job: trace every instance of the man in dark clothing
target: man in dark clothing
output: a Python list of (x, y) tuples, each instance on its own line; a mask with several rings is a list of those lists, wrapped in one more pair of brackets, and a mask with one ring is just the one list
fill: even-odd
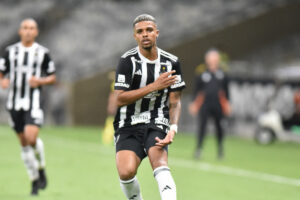
[(220, 60), (220, 55), (217, 49), (210, 49), (205, 55), (205, 60), (207, 68), (203, 73), (196, 77), (194, 92), (193, 97), (194, 101), (190, 105), (189, 110), (192, 115), (197, 115), (197, 112), (199, 117), (200, 125), (198, 129), (197, 146), (195, 154), (195, 158), (199, 159), (201, 155), (201, 152), (206, 131), (206, 127), (209, 116), (213, 118), (215, 123), (217, 140), (218, 148), (218, 158), (222, 159), (224, 155), (223, 146), (224, 132), (221, 123), (223, 116), (230, 114), (230, 108), (228, 100), (229, 99), (228, 84), (227, 78), (224, 72), (219, 68)]

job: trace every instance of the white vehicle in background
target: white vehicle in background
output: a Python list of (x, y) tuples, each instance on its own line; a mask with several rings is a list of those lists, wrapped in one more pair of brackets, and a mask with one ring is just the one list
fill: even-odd
[(280, 114), (275, 110), (271, 110), (261, 115), (258, 120), (258, 127), (255, 134), (255, 140), (260, 144), (270, 144), (276, 140), (283, 141), (287, 141), (300, 142), (300, 134), (297, 134), (290, 130), (284, 128)]
[[(290, 123), (289, 126), (284, 126), (283, 119), (279, 112), (275, 109), (271, 109), (263, 114), (258, 118), (258, 126), (254, 137), (256, 141), (260, 144), (270, 144), (276, 140), (283, 141), (287, 141), (300, 142), (300, 117)], [(285, 80), (299, 80), (300, 74), (300, 67), (290, 67), (281, 69), (275, 71), (275, 74), (278, 79)]]

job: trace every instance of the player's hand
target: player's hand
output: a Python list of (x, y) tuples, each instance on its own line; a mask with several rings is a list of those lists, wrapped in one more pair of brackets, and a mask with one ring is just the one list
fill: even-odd
[(161, 147), (163, 147), (172, 143), (175, 135), (176, 134), (174, 130), (170, 130), (164, 139), (161, 139), (157, 137), (155, 138), (156, 142), (156, 144), (154, 145)]
[(163, 73), (164, 74), (161, 74), (153, 84), (154, 90), (159, 90), (164, 89), (172, 85), (177, 81), (177, 76), (175, 75), (171, 75), (173, 74), (177, 71), (173, 70), (172, 71)]
[(10, 80), (8, 78), (4, 78), (0, 80), (1, 87), (4, 89), (7, 89), (8, 88), (10, 84)]
[(41, 79), (39, 79), (34, 76), (33, 75), (29, 81), (29, 83), (32, 88), (36, 88), (40, 86), (41, 85), (40, 80)]

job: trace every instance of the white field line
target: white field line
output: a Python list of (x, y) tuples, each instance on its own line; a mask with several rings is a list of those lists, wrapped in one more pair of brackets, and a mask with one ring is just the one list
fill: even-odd
[(266, 181), (274, 183), (296, 186), (300, 187), (300, 179), (287, 178), (287, 177), (276, 175), (260, 172), (258, 172), (247, 170), (236, 168), (229, 167), (225, 166), (218, 166), (203, 162), (190, 161), (190, 160), (170, 158), (170, 164), (173, 165), (181, 167), (186, 168), (197, 170), (204, 171), (212, 172), (222, 174), (234, 176), (248, 178)]
[[(241, 169), (224, 166), (213, 165), (208, 163), (202, 162), (198, 162), (190, 160), (185, 159), (181, 159), (170, 157), (169, 159), (171, 165), (184, 168), (202, 171), (204, 171), (234, 176), (259, 180), (288, 185), (300, 187), (300, 179), (296, 179), (272, 174)], [(76, 144), (76, 150), (79, 146), (82, 151), (86, 151), (90, 153), (97, 153), (100, 149), (100, 153), (106, 156), (114, 156), (114, 149), (110, 147), (106, 147), (100, 144), (100, 138), (99, 140), (99, 144), (93, 142), (83, 141), (74, 140), (48, 134), (43, 136), (48, 139), (44, 142), (47, 143), (47, 140), (51, 140), (52, 143), (56, 143), (58, 145), (62, 145), (70, 149), (74, 148), (74, 144)], [(83, 148), (83, 144), (85, 144)]]

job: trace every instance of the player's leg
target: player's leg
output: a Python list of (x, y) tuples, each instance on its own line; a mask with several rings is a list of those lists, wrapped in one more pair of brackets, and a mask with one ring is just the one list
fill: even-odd
[(39, 127), (38, 127), (34, 125), (26, 125), (24, 129), (24, 135), (25, 137), (29, 148), (32, 149), (33, 153), (32, 161), (30, 162), (34, 163), (34, 167), (33, 165), (32, 169), (37, 175), (35, 179), (33, 180), (32, 185), (32, 194), (37, 194), (37, 192), (41, 185), (40, 176), (40, 171), (39, 173), (40, 165), (38, 158), (37, 160), (36, 146), (37, 142), (36, 142), (39, 130)]
[(35, 147), (36, 145), (37, 140), (39, 131), (39, 127), (35, 125), (26, 125), (24, 129), (24, 133), (27, 141), (30, 146)]
[(26, 136), (24, 132), (25, 122), (24, 118), (25, 116), (23, 111), (10, 111), (11, 121), (12, 126), (15, 131), (16, 132), (21, 145), (21, 157), (23, 161), (29, 177), (32, 182), (32, 189), (31, 194), (33, 195), (37, 195), (38, 193), (38, 181), (39, 177), (38, 170), (38, 163), (35, 157), (35, 153), (34, 150), (29, 144), (27, 140)]
[(199, 119), (200, 123), (198, 129), (197, 140), (197, 144), (195, 153), (194, 157), (197, 159), (200, 159), (201, 155), (201, 153), (205, 137), (206, 133), (206, 129), (207, 125), (208, 117), (209, 116), (208, 109), (203, 106), (201, 109), (199, 116)]
[(29, 145), (33, 148), (35, 153), (35, 157), (38, 163), (39, 182), (39, 186), (41, 189), (45, 189), (47, 185), (47, 179), (45, 171), (45, 160), (44, 145), (42, 139), (38, 137), (39, 131), (40, 130), (39, 126), (30, 124), (29, 124), (25, 126), (25, 133), (26, 139)]
[[(119, 131), (116, 135), (116, 163), (118, 172), (120, 179), (120, 184), (121, 188), (127, 199), (132, 200), (142, 200), (142, 197), (139, 183), (136, 176), (138, 168), (140, 164), (142, 159), (146, 156), (144, 150), (142, 143), (142, 135), (139, 130), (133, 128), (126, 131)], [(141, 137), (138, 136), (141, 135)]]
[(38, 162), (39, 166), (38, 165), (39, 179), (39, 186), (41, 189), (45, 189), (47, 185), (47, 179), (45, 170), (46, 164), (45, 157), (44, 144), (41, 138), (38, 137), (40, 129), (41, 124), (42, 126), (43, 120), (43, 111), (41, 110), (37, 110), (40, 112), (34, 112), (30, 110), (30, 111), (26, 112), (26, 119), (25, 132), (26, 138), (28, 142), (34, 149), (36, 158)]
[(116, 157), (116, 163), (118, 172), (120, 179), (120, 183), (122, 190), (127, 198), (128, 199), (137, 200), (142, 200), (139, 183), (136, 177), (137, 170), (140, 164), (141, 160), (136, 154), (135, 152), (128, 150), (122, 150), (117, 152)]
[(176, 200), (176, 185), (172, 176), (170, 170), (168, 166), (168, 158), (167, 147), (163, 148), (156, 146), (155, 145), (155, 137), (158, 137), (162, 139), (164, 138), (166, 134), (159, 131), (153, 131), (155, 130), (151, 131), (150, 130), (146, 143), (145, 142), (149, 160), (153, 170), (153, 174), (158, 184), (159, 189), (161, 198), (163, 200)]
[(217, 145), (218, 151), (218, 158), (221, 159), (224, 157), (224, 145), (223, 147), (224, 134), (221, 122), (222, 122), (222, 113), (216, 113), (214, 116), (214, 118), (216, 130)]
[(38, 180), (38, 176), (39, 177), (36, 169), (38, 168), (38, 164), (36, 158), (35, 160), (35, 155), (34, 150), (28, 143), (25, 136), (24, 132), (19, 132), (17, 135), (19, 139), (21, 146), (21, 154), (22, 160), (23, 160), (29, 176), (32, 182), (33, 181)]

